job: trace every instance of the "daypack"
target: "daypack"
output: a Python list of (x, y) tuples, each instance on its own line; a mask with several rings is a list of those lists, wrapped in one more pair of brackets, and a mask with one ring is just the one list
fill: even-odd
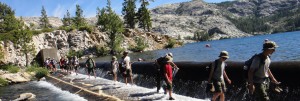
[[(256, 54), (251, 57), (251, 58), (244, 62), (243, 73), (244, 71), (243, 75), (244, 73), (244, 78), (247, 79), (248, 79), (248, 71), (249, 71), (254, 58), (257, 56), (259, 56), (261, 61), (260, 62), (259, 66), (260, 65), (261, 65), (263, 61), (262, 56), (262, 54)], [(255, 71), (256, 73), (257, 68)]]
[(89, 58), (86, 63), (87, 64), (89, 68), (93, 68), (94, 66), (94, 61), (90, 58)]
[(157, 59), (156, 60), (158, 64), (162, 66), (163, 65), (166, 63), (166, 59), (164, 55), (163, 57), (161, 57)]
[[(214, 69), (213, 74), (215, 72), (218, 64), (218, 60), (215, 60), (214, 62)], [(209, 66), (206, 67), (208, 70), (207, 69), (208, 73), (209, 74), (212, 68), (212, 65), (213, 63), (210, 63)]]

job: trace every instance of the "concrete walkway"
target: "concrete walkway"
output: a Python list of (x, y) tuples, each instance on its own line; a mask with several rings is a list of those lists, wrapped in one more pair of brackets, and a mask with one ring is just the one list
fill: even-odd
[[(162, 100), (168, 100), (169, 96), (168, 94), (164, 94), (162, 90), (158, 93), (156, 92), (156, 88), (151, 89), (128, 84), (129, 85), (123, 84), (125, 83), (116, 82), (98, 77), (96, 78), (92, 76), (89, 79), (87, 75), (80, 74), (76, 75), (77, 74), (64, 75), (61, 73), (55, 73), (57, 74), (51, 76), (58, 78), (62, 80), (70, 83), (77, 86), (88, 89), (89, 90), (98, 93), (102, 93), (115, 97), (119, 98), (126, 101), (139, 100), (148, 101), (157, 100), (161, 101)], [(205, 101), (205, 100), (201, 99), (198, 99), (190, 97), (174, 94), (173, 93), (173, 97), (178, 101)], [(206, 99), (206, 101), (210, 101), (208, 100), (210, 99)]]

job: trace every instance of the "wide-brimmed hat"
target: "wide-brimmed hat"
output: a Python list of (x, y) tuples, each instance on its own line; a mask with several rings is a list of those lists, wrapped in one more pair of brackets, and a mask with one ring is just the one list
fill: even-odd
[(221, 51), (219, 57), (228, 58), (229, 58), (229, 53), (226, 51)]
[(117, 60), (117, 57), (116, 56), (112, 56), (112, 60)]
[(167, 55), (173, 57), (173, 55), (170, 51), (168, 54), (167, 52)]
[(167, 62), (172, 62), (173, 60), (174, 59), (170, 56), (167, 56), (165, 57)]
[(273, 41), (268, 41), (264, 43), (263, 46), (263, 50), (270, 49), (274, 49), (278, 47), (280, 47)]
[(91, 53), (88, 57), (88, 58), (92, 58), (92, 57)]

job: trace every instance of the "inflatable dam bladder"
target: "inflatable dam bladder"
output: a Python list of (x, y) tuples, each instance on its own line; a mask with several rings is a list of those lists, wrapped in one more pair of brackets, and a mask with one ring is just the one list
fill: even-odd
[[(299, 86), (300, 84), (300, 78), (298, 78), (300, 75), (300, 61), (279, 61), (275, 62), (271, 62), (270, 68), (273, 74), (278, 81), (283, 82), (281, 83), (290, 87), (297, 86)], [(209, 72), (207, 67), (212, 62), (175, 62), (175, 63), (180, 69), (176, 75), (176, 79), (188, 80), (197, 81), (207, 81), (208, 75)], [(228, 61), (227, 64), (226, 70), (227, 74), (229, 77), (233, 82), (233, 83), (237, 85), (242, 83), (245, 81), (244, 74), (245, 73), (243, 69), (244, 65), (244, 62), (232, 61)], [(132, 65), (132, 70), (134, 74), (139, 74), (151, 76), (155, 76), (156, 74), (156, 68), (154, 64), (154, 62), (134, 62)], [(100, 68), (104, 70), (109, 70), (110, 66), (110, 62), (97, 62), (97, 68)]]

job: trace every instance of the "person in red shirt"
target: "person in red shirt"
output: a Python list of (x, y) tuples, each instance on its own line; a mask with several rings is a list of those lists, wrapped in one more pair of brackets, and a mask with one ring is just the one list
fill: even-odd
[(166, 56), (166, 60), (167, 62), (164, 67), (164, 71), (165, 81), (167, 85), (167, 89), (166, 87), (167, 92), (169, 92), (169, 100), (175, 100), (172, 96), (172, 85), (173, 73), (171, 64), (175, 66), (177, 69), (178, 67), (172, 62), (173, 58), (170, 56)]

